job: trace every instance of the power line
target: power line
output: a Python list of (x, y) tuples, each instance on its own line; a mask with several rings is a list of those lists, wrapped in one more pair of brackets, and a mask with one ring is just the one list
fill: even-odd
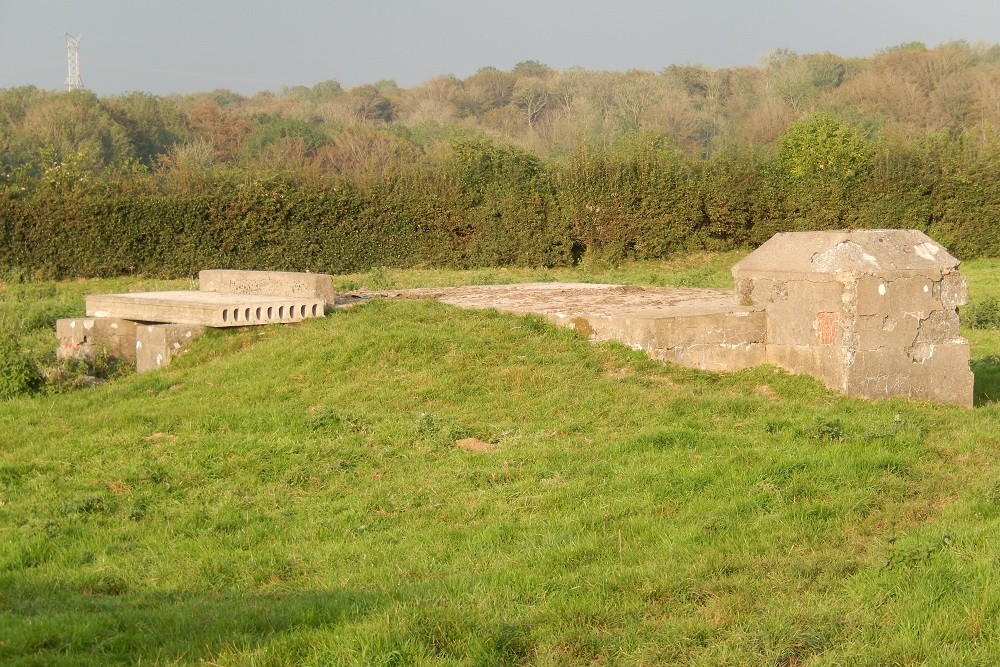
[(91, 62), (90, 66), (118, 69), (159, 73), (192, 76), (213, 79), (224, 79), (276, 85), (283, 85), (288, 82), (276, 81), (251, 77), (232, 75), (224, 75), (182, 70), (178, 70), (163, 68), (154, 68), (130, 65), (123, 65), (110, 63), (96, 62)]

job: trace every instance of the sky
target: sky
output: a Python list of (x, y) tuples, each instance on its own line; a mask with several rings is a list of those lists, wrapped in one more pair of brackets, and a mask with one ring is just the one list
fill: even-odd
[(760, 64), (762, 57), (781, 48), (801, 53), (831, 52), (845, 57), (870, 55), (882, 49), (917, 40), (931, 47), (953, 40), (1000, 44), (1000, 0), (507, 0), (280, 0), (0, 0), (0, 89), (28, 84), (44, 89), (64, 89), (67, 74), (65, 33), (81, 35), (80, 64), (83, 86), (103, 97), (139, 90), (160, 95), (226, 88), (245, 95), (334, 79), (348, 88), (389, 78), (408, 88), (442, 74), (465, 78), (486, 65), (508, 70), (521, 61), (536, 60), (559, 70), (577, 66), (592, 70), (660, 70), (675, 63), (722, 67)]

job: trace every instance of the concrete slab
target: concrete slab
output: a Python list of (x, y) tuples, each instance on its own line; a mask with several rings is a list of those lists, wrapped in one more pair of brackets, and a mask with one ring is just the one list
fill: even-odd
[(829, 232), (793, 232), (777, 234), (731, 269), (736, 283), (735, 299), (767, 310), (767, 360), (792, 372), (808, 373), (823, 380), (830, 388), (852, 395), (878, 399), (901, 395), (972, 406), (974, 377), (969, 368), (968, 344), (960, 337), (957, 309), (968, 300), (966, 281), (958, 272), (959, 262), (941, 246), (918, 230), (850, 230)]
[(235, 294), (246, 294), (262, 296), (272, 296), (314, 298), (322, 299), (326, 304), (333, 305), (335, 297), (332, 275), (291, 272), (234, 270), (212, 269), (200, 271), (199, 276), (199, 289), (202, 291)]
[(97, 295), (91, 295), (86, 298), (86, 311), (88, 316), (98, 318), (115, 318), (145, 322), (154, 322), (221, 327), (247, 326), (294, 322), (313, 317), (323, 317), (326, 302), (320, 298), (263, 296), (194, 291), (175, 291)]

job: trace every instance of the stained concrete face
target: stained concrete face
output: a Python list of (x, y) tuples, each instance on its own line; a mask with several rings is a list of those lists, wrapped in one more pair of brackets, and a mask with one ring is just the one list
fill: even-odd
[(322, 273), (295, 273), (288, 271), (238, 271), (226, 269), (209, 269), (198, 273), (198, 289), (204, 292), (220, 292), (224, 294), (250, 294), (258, 296), (300, 297), (307, 299), (321, 299), (332, 306), (336, 295), (333, 290), (333, 276)]
[(299, 297), (309, 299), (322, 299), (324, 303), (333, 305), (335, 296), (332, 276), (324, 274), (315, 274), (287, 272), (252, 271), (238, 270), (204, 270), (199, 273), (199, 287), (201, 291), (262, 296)]
[(957, 272), (959, 262), (942, 247), (921, 232), (913, 230), (862, 230), (841, 232), (810, 232), (778, 234), (732, 268), (739, 303), (761, 307), (767, 312), (766, 361), (795, 372), (812, 374), (834, 389), (850, 395), (874, 398), (903, 395), (971, 406), (974, 377), (969, 368), (969, 345), (960, 335), (957, 307), (967, 302), (966, 282)]
[(96, 355), (104, 354), (131, 362), (135, 362), (136, 322), (115, 318), (67, 318), (56, 321), (56, 333), (59, 343), (56, 356), (61, 359), (74, 358), (93, 361)]
[(136, 327), (136, 334), (134, 343), (137, 373), (157, 369), (165, 366), (175, 356), (181, 352), (195, 339), (204, 333), (205, 327), (195, 325), (175, 324), (141, 324)]

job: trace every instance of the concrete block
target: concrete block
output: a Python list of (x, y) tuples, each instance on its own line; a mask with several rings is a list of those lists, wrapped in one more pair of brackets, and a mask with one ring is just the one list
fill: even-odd
[(131, 362), (135, 360), (135, 337), (136, 323), (129, 320), (114, 318), (65, 318), (56, 321), (56, 335), (59, 340), (56, 356), (61, 359), (74, 358), (92, 361), (96, 354), (102, 352), (110, 356), (124, 359)]
[(214, 327), (231, 327), (294, 322), (313, 317), (324, 316), (325, 301), (319, 298), (262, 296), (193, 291), (176, 291), (123, 294), (91, 295), (86, 298), (86, 313), (92, 317), (116, 318), (147, 322), (173, 323)]
[(279, 296), (315, 299), (322, 299), (326, 304), (333, 305), (335, 295), (332, 276), (325, 274), (262, 271), (224, 270), (203, 270), (199, 274), (199, 287), (200, 291), (263, 296)]
[(204, 333), (206, 327), (195, 325), (173, 324), (142, 324), (136, 327), (136, 333), (133, 347), (135, 356), (137, 372), (143, 372), (160, 368), (168, 364), (171, 359), (185, 349), (191, 341)]
[(817, 274), (836, 275), (900, 275), (910, 272), (917, 273), (936, 272), (939, 276), (946, 270), (955, 270), (960, 263), (940, 245), (919, 230), (886, 229), (882, 230), (854, 230), (778, 233), (734, 266), (733, 273), (737, 280), (749, 276), (770, 276), (774, 277)]

